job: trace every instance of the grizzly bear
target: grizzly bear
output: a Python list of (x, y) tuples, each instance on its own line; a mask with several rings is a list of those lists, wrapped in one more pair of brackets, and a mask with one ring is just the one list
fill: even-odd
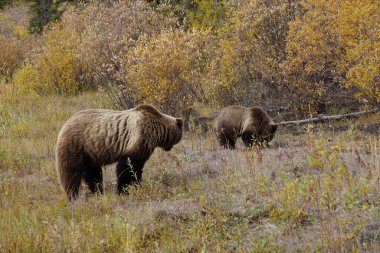
[(277, 126), (263, 109), (259, 107), (254, 107), (248, 108), (237, 106), (229, 106), (222, 109), (216, 118), (214, 126), (219, 143), (226, 148), (234, 149), (237, 138), (241, 137), (245, 146), (260, 145), (266, 145), (272, 140), (277, 129)]
[(59, 132), (56, 149), (56, 166), (62, 187), (70, 201), (78, 198), (81, 181), (87, 184), (92, 193), (103, 193), (103, 183), (102, 166), (111, 164), (116, 162), (117, 188), (119, 194), (123, 192), (125, 187), (131, 184), (140, 182), (144, 165), (151, 155), (156, 147), (161, 147), (167, 152), (182, 139), (183, 119), (175, 118), (160, 112), (154, 107), (150, 105), (140, 105), (132, 109), (121, 111), (94, 109), (81, 111), (75, 114), (67, 121)]

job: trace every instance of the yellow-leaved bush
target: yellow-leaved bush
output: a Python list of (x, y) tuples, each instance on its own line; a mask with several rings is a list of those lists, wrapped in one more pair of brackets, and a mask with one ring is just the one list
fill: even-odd
[(49, 30), (43, 35), (44, 43), (39, 53), (29, 62), (25, 63), (24, 67), (17, 71), (13, 81), (23, 89), (32, 89), (41, 94), (74, 94), (87, 88), (86, 84), (81, 80), (84, 69), (84, 65), (79, 56), (78, 48), (77, 48), (79, 37), (77, 29), (72, 29), (63, 23), (58, 23), (51, 26)]
[(230, 104), (239, 104), (249, 106), (260, 103), (263, 107), (266, 103), (273, 103), (273, 100), (279, 101), (281, 84), (283, 79), (280, 64), (285, 58), (285, 44), (288, 28), (288, 23), (293, 17), (297, 9), (293, 7), (294, 1), (274, 1), (250, 0), (248, 1), (232, 1), (228, 10), (228, 21), (225, 26), (221, 27), (218, 32), (219, 36), (220, 51), (218, 56), (213, 59), (213, 65), (212, 74), (218, 82), (212, 88), (217, 101), (223, 106)]
[(228, 11), (228, 5), (226, 0), (219, 1), (209, 0), (195, 0), (191, 2), (196, 6), (194, 9), (190, 9), (187, 16), (188, 18), (189, 26), (196, 29), (208, 29), (213, 28), (217, 29), (217, 28), (222, 26), (224, 21), (226, 20), (226, 14)]
[(120, 88), (126, 90), (132, 89), (137, 91), (136, 98), (138, 102), (152, 103), (158, 105), (168, 113), (179, 114), (187, 118), (195, 101), (201, 101), (205, 99), (205, 85), (207, 78), (205, 74), (207, 67), (209, 49), (211, 46), (212, 36), (206, 31), (197, 31), (187, 32), (179, 30), (169, 29), (163, 31), (160, 35), (150, 38), (144, 36), (140, 38), (135, 48), (130, 51), (125, 57), (124, 81)]
[(6, 8), (0, 12), (0, 78), (2, 79), (9, 80), (12, 76), (16, 69), (21, 66), (26, 56), (28, 49), (29, 44), (34, 40), (28, 34), (26, 27), (28, 16), (27, 8), (24, 6), (16, 6), (12, 8)]
[(49, 26), (41, 37), (44, 46), (37, 49), (33, 57), (19, 70), (14, 78), (14, 82), (24, 88), (31, 88), (41, 94), (75, 94), (81, 91), (98, 87), (117, 81), (117, 74), (124, 62), (124, 58), (128, 51), (135, 46), (136, 42), (141, 35), (150, 36), (154, 34), (158, 34), (163, 27), (170, 27), (174, 25), (173, 19), (170, 15), (164, 16), (152, 9), (142, 0), (107, 3), (95, 2), (86, 6), (82, 9), (78, 9), (71, 6), (67, 8), (60, 20)]
[(176, 23), (176, 10), (170, 10), (169, 5), (157, 3), (153, 8), (144, 0), (133, 0), (121, 2), (91, 2), (79, 9), (69, 5), (60, 19), (46, 28), (43, 34), (37, 36), (42, 45), (29, 50), (25, 45), (26, 30), (17, 24), (0, 26), (0, 54), (0, 74), (8, 79), (13, 75), (15, 84), (42, 93), (72, 94), (94, 87), (104, 87), (117, 106), (126, 108), (142, 102), (153, 103), (168, 111), (175, 107), (184, 116), (189, 114), (195, 103), (202, 102), (207, 108), (235, 104), (247, 106), (260, 105), (266, 108), (285, 108), (306, 115), (336, 111), (358, 109), (362, 102), (378, 105), (380, 101), (380, 59), (380, 27), (380, 4), (374, 0), (275, 0), (193, 1), (187, 4), (194, 7), (188, 10), (183, 25)]
[[(380, 103), (380, 44), (379, 40), (380, 34), (380, 2), (373, 0), (358, 1), (316, 0), (301, 0), (303, 11), (299, 12), (295, 20), (291, 22), (286, 44), (287, 58), (283, 65), (284, 72), (290, 84), (300, 95), (305, 105), (313, 107), (320, 100), (340, 101), (337, 97), (346, 97), (354, 91), (358, 97), (367, 99), (371, 103)], [(345, 88), (354, 88), (345, 93), (341, 90)], [(327, 96), (336, 96), (328, 100)]]
[(25, 52), (23, 47), (22, 46), (21, 42), (16, 40), (7, 38), (4, 36), (0, 35), (0, 50), (1, 54), (0, 61), (0, 77), (3, 77), (8, 78), (12, 76), (14, 71), (20, 66), (24, 57)]
[[(81, 58), (85, 63), (87, 72), (85, 77), (88, 82), (94, 82), (98, 84), (103, 85), (108, 82), (115, 82), (121, 68), (125, 61), (125, 56), (136, 44), (141, 35), (149, 37), (158, 35), (162, 29), (174, 26), (174, 19), (169, 15), (163, 16), (158, 10), (156, 11), (151, 8), (143, 0), (136, 0), (132, 1), (107, 3), (98, 3), (94, 5), (89, 5), (86, 9), (81, 12), (82, 21), (85, 25), (81, 37), (79, 46), (80, 50)], [(71, 19), (75, 18), (75, 14), (71, 14)]]
[(374, 103), (380, 103), (380, 24), (380, 2), (375, 0), (352, 0), (341, 2), (340, 10), (337, 15), (337, 24), (339, 32), (341, 36), (341, 42), (344, 46), (346, 52), (340, 64), (341, 69), (346, 73), (346, 86), (358, 88), (357, 96), (368, 100)]
[(294, 21), (290, 22), (290, 28), (286, 44), (287, 58), (282, 66), (289, 83), (294, 89), (300, 98), (299, 109), (303, 111), (308, 111), (312, 113), (317, 103), (325, 98), (328, 90), (334, 86), (338, 86), (340, 80), (341, 74), (338, 70), (338, 63), (342, 53), (342, 49), (339, 45), (339, 35), (336, 28), (336, 15), (339, 9), (332, 3), (327, 3), (321, 0), (314, 0), (310, 1), (306, 0), (301, 3), (304, 11), (299, 13)]

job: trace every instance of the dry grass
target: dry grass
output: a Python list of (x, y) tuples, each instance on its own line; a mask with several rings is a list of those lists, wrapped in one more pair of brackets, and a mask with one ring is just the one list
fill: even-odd
[[(331, 252), (380, 251), (380, 236), (376, 231), (376, 222), (380, 222), (380, 135), (370, 135), (352, 128), (343, 132), (310, 132), (295, 137), (283, 130), (279, 132), (271, 148), (263, 150), (246, 150), (241, 147), (233, 151), (220, 148), (212, 134), (186, 133), (182, 142), (168, 153), (158, 149), (145, 166), (142, 185), (132, 189), (130, 195), (118, 197), (115, 193), (115, 172), (112, 165), (105, 169), (106, 190), (104, 196), (90, 196), (84, 190), (80, 200), (72, 204), (68, 203), (59, 186), (54, 165), (54, 150), (57, 133), (65, 120), (75, 111), (86, 108), (107, 108), (109, 104), (98, 94), (90, 93), (75, 97), (40, 97), (29, 94), (19, 94), (11, 85), (1, 87), (0, 93), (0, 252), (192, 252)], [(371, 223), (373, 228), (364, 228)]]

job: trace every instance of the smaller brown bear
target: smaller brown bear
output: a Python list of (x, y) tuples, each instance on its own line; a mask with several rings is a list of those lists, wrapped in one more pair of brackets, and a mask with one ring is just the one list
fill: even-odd
[(229, 106), (222, 109), (216, 118), (214, 127), (216, 131), (219, 143), (226, 148), (234, 149), (237, 138), (241, 137), (245, 146), (260, 145), (267, 145), (268, 142), (272, 140), (277, 129), (277, 126), (263, 109), (259, 107), (254, 107), (248, 108), (237, 106)]
[(56, 151), (56, 166), (62, 186), (69, 200), (75, 200), (78, 196), (81, 181), (85, 182), (93, 193), (98, 192), (103, 194), (103, 185), (102, 166), (111, 164), (116, 162), (117, 186), (119, 194), (123, 192), (125, 187), (141, 180), (142, 172), (145, 163), (149, 158), (156, 147), (161, 147), (167, 152), (182, 139), (183, 120), (161, 113), (154, 107), (150, 105), (140, 105), (132, 109), (123, 111), (103, 110), (94, 109), (81, 111), (72, 116), (63, 126), (58, 136)]

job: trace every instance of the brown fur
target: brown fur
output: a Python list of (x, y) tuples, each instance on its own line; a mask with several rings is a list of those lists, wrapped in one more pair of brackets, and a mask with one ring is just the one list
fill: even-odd
[(228, 106), (221, 110), (216, 119), (214, 127), (217, 133), (219, 143), (226, 148), (234, 149), (237, 138), (241, 137), (245, 146), (260, 145), (265, 144), (272, 140), (276, 131), (277, 127), (267, 113), (261, 107), (254, 107), (248, 108), (236, 106)]
[(82, 180), (87, 184), (92, 192), (103, 192), (102, 166), (117, 162), (118, 193), (122, 192), (126, 186), (141, 180), (142, 170), (145, 163), (149, 158), (156, 147), (160, 147), (168, 151), (181, 140), (183, 121), (161, 113), (154, 107), (150, 105), (140, 105), (133, 109), (124, 111), (102, 110), (93, 109), (81, 111), (72, 116), (63, 126), (58, 136), (56, 151), (56, 165), (62, 186), (70, 201), (78, 197), (80, 184)]

